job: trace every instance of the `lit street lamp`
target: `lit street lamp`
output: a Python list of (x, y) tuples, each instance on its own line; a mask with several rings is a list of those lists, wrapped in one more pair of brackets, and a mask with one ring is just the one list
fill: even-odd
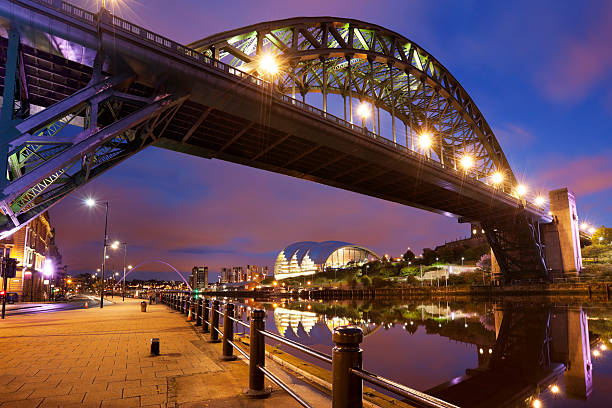
[[(107, 243), (108, 237), (108, 210), (109, 206), (108, 201), (103, 203), (105, 206), (105, 227), (103, 245), (103, 260), (101, 274), (101, 283), (102, 281), (101, 289), (100, 304), (100, 308), (103, 308), (104, 290), (104, 277), (106, 261), (108, 257), (106, 254)], [(96, 206), (96, 202), (93, 198), (89, 198), (85, 200), (85, 205), (91, 208)]]
[[(127, 246), (127, 242), (123, 242), (115, 241), (111, 247), (116, 250), (117, 249), (118, 249), (120, 245), (122, 245), (124, 249), (124, 257), (123, 270), (122, 291), (122, 301), (125, 301), (125, 288), (126, 270), (126, 266)], [(132, 266), (130, 264), (129, 269), (132, 269)]]

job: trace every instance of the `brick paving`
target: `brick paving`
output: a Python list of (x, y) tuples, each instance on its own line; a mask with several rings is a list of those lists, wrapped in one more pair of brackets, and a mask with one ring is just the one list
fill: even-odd
[[(151, 305), (145, 314), (140, 312), (139, 300), (127, 299), (101, 309), (95, 308), (9, 317), (0, 323), (0, 408), (63, 407), (267, 407), (281, 406), (287, 408), (298, 405), (285, 393), (275, 388), (271, 397), (265, 400), (250, 400), (241, 395), (248, 383), (248, 366), (241, 361), (220, 362), (221, 345), (207, 343), (196, 327), (185, 321), (185, 316), (171, 310), (163, 305)], [(151, 337), (160, 337), (161, 356), (150, 356), (150, 341)]]

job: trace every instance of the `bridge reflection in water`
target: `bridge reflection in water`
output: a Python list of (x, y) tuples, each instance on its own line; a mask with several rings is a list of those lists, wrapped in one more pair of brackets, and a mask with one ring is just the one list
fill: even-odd
[[(374, 342), (368, 343), (367, 337), (375, 333), (381, 336), (393, 336), (394, 332), (381, 329), (399, 326), (413, 334), (422, 326), (428, 334), (435, 334), (463, 343), (474, 345), (477, 356), (477, 367), (465, 367), (465, 374), (448, 380), (425, 391), (430, 394), (463, 407), (511, 407), (538, 406), (539, 399), (551, 398), (561, 394), (570, 399), (587, 400), (593, 390), (591, 348), (599, 340), (590, 341), (587, 315), (581, 307), (534, 304), (500, 303), (485, 306), (485, 313), (468, 306), (463, 310), (444, 302), (405, 306), (373, 306), (362, 307), (357, 305), (293, 302), (288, 304), (272, 305), (273, 315), (267, 320), (282, 336), (324, 350), (332, 346), (331, 333), (334, 327), (351, 324), (360, 325), (366, 337), (363, 346), (367, 363), (369, 348)], [(398, 371), (390, 365), (401, 364), (401, 360), (389, 359), (386, 369)], [(408, 353), (420, 353), (419, 348), (402, 351)], [(385, 376), (385, 366), (375, 369)]]

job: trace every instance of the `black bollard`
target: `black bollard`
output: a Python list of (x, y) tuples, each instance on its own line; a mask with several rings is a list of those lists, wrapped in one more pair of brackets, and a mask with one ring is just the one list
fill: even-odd
[(152, 356), (153, 355), (159, 355), (160, 353), (160, 345), (159, 338), (152, 338), (151, 341), (151, 347), (150, 347)]
[(205, 333), (209, 333), (210, 329), (209, 327), (210, 321), (210, 302), (208, 299), (204, 299), (203, 304), (203, 317), (202, 332)]
[(219, 301), (214, 299), (213, 303), (211, 320), (212, 322), (212, 327), (210, 331), (210, 337), (211, 335), (210, 342), (212, 343), (216, 343), (220, 342), (218, 330), (219, 328)]
[(332, 351), (332, 408), (363, 408), (362, 396), (363, 388), (363, 382), (361, 378), (350, 372), (350, 368), (362, 368), (362, 351), (359, 346), (363, 339), (363, 332), (361, 328), (354, 326), (345, 326), (335, 328), (333, 332), (332, 339), (335, 345)]
[(233, 346), (229, 342), (233, 342), (234, 338), (234, 332), (233, 328), (234, 324), (233, 320), (230, 319), (234, 317), (234, 306), (232, 303), (228, 303), (225, 308), (224, 322), (223, 331), (223, 354), (221, 359), (225, 361), (231, 361), (236, 360), (237, 356), (233, 355)]
[(197, 326), (201, 326), (202, 324), (202, 305), (203, 303), (201, 298), (198, 298), (196, 302), (196, 314), (195, 325)]
[(264, 387), (264, 374), (258, 367), (265, 367), (265, 340), (262, 331), (265, 330), (265, 311), (261, 309), (253, 309), (251, 312), (250, 333), (249, 362), (249, 388), (245, 393), (248, 397), (255, 398), (265, 398), (269, 396), (271, 391)]

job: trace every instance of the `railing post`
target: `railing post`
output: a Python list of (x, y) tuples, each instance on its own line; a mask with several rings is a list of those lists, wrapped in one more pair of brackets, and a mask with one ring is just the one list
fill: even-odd
[(197, 326), (201, 326), (202, 324), (202, 310), (203, 302), (201, 298), (198, 298), (196, 302), (196, 314), (195, 325)]
[(270, 396), (270, 390), (265, 389), (264, 384), (264, 374), (258, 367), (265, 367), (265, 340), (262, 331), (265, 331), (265, 311), (261, 309), (254, 309), (251, 311), (250, 334), (249, 361), (249, 388), (246, 392), (246, 395), (253, 398), (264, 398)]
[(190, 303), (189, 311), (191, 315), (191, 319), (195, 320), (195, 309), (196, 299), (195, 295), (191, 295), (191, 294), (189, 295)]
[(208, 299), (204, 299), (203, 302), (203, 318), (202, 331), (203, 333), (207, 333), (210, 331), (209, 326), (209, 322), (210, 322), (209, 318), (210, 312), (210, 303)]
[(212, 327), (210, 330), (210, 337), (211, 335), (210, 342), (212, 343), (216, 343), (220, 342), (219, 338), (219, 334), (217, 331), (219, 328), (219, 300), (214, 300), (213, 303), (212, 314), (211, 319), (212, 323)]
[(237, 356), (233, 355), (233, 346), (229, 342), (233, 342), (234, 338), (234, 329), (233, 331), (234, 324), (233, 320), (230, 319), (234, 317), (234, 304), (228, 303), (225, 308), (224, 320), (223, 333), (223, 354), (221, 359), (225, 361), (231, 361), (236, 360)]
[(332, 351), (332, 408), (363, 408), (362, 396), (363, 388), (363, 383), (362, 379), (351, 372), (352, 367), (362, 369), (362, 351), (359, 346), (363, 339), (363, 332), (361, 328), (353, 326), (336, 327), (333, 332), (332, 339), (335, 345)]

